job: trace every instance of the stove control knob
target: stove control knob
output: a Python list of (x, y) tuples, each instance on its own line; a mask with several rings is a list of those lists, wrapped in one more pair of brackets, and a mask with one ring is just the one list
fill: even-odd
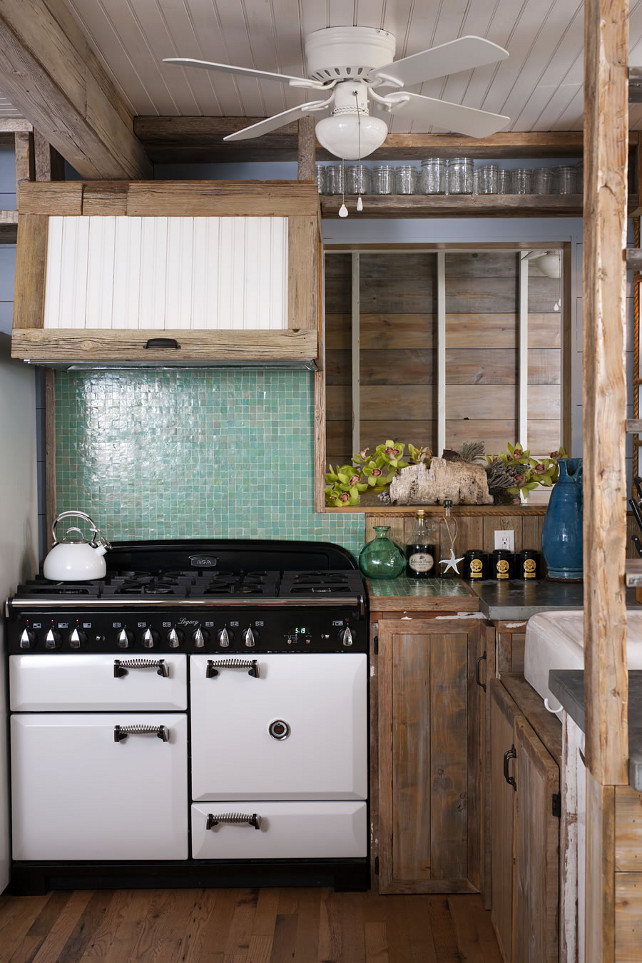
[(352, 632), (349, 626), (339, 632), (339, 639), (342, 645), (346, 647), (351, 647), (353, 644), (353, 637)]
[(19, 644), (20, 648), (25, 649), (29, 649), (34, 647), (36, 643), (36, 634), (32, 630), (25, 628), (22, 633), (20, 637)]
[(61, 636), (59, 632), (52, 628), (46, 633), (45, 640), (45, 648), (50, 649), (55, 649), (60, 648), (61, 644)]
[(217, 634), (217, 638), (219, 646), (223, 648), (229, 647), (231, 642), (231, 635), (228, 631), (227, 627), (223, 627)]
[(117, 637), (117, 643), (118, 647), (124, 649), (128, 648), (133, 640), (133, 634), (127, 629), (123, 628), (118, 632)]
[(167, 642), (170, 648), (178, 648), (181, 644), (183, 640), (183, 633), (175, 628), (171, 628), (167, 634)]
[(69, 635), (68, 643), (71, 648), (77, 649), (81, 647), (86, 641), (86, 634), (77, 628), (74, 628)]
[(250, 648), (254, 648), (256, 645), (257, 636), (256, 631), (250, 627), (243, 631), (243, 639), (245, 647)]
[(194, 631), (192, 635), (192, 640), (195, 648), (203, 648), (208, 640), (209, 636), (207, 632), (202, 630), (199, 625)]
[(147, 627), (143, 633), (142, 638), (142, 643), (145, 648), (150, 649), (154, 648), (155, 645), (158, 640), (158, 633)]

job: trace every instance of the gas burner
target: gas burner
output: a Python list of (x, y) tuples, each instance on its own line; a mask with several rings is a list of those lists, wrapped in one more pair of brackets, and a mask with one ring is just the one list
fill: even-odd
[(358, 589), (359, 578), (358, 573), (351, 570), (341, 570), (332, 572), (322, 571), (284, 572), (283, 577), (281, 595), (286, 596), (335, 595), (343, 596), (355, 593)]
[(275, 595), (278, 582), (278, 573), (268, 572), (250, 572), (245, 574), (219, 573), (210, 578), (206, 577), (202, 587), (198, 593), (204, 597), (228, 595), (239, 596), (256, 595), (260, 596)]
[(102, 580), (80, 581), (69, 582), (65, 581), (53, 582), (38, 576), (34, 579), (18, 587), (18, 594), (30, 597), (53, 598), (67, 596), (98, 597), (101, 593), (103, 585)]
[(161, 574), (151, 574), (147, 572), (128, 572), (117, 575), (112, 575), (106, 583), (104, 593), (105, 597), (131, 597), (167, 595), (179, 598), (184, 598), (190, 594), (190, 588), (194, 582), (194, 577), (192, 573), (178, 572), (165, 572)]

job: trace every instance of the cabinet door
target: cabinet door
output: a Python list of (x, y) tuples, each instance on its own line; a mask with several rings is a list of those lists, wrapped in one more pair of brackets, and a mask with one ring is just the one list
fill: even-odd
[(558, 963), (559, 853), (559, 818), (553, 814), (553, 796), (559, 793), (559, 768), (526, 720), (520, 716), (515, 721), (514, 737), (518, 763), (517, 786), (517, 822), (515, 890), (516, 903), (513, 959), (518, 963)]
[(410, 622), (379, 621), (378, 695), (379, 703), (379, 791), (380, 891), (385, 892), (470, 892), (479, 888), (480, 832), (479, 820), (480, 750), (479, 700), (475, 674), (479, 626), (462, 628), (462, 624), (422, 620)]
[[(491, 918), (504, 960), (512, 959), (514, 854), (515, 818), (516, 812), (517, 760), (513, 755), (516, 750), (513, 737), (516, 708), (515, 704), (498, 680), (490, 680), (490, 807), (491, 891)], [(515, 784), (507, 782), (512, 778)]]

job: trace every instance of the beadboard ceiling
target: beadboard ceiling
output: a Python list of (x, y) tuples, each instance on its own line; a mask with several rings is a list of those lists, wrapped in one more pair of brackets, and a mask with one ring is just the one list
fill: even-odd
[[(507, 131), (579, 130), (582, 126), (583, 4), (577, 0), (66, 0), (71, 10), (133, 115), (263, 117), (301, 103), (303, 94), (278, 83), (264, 83), (223, 74), (162, 64), (162, 57), (175, 56), (205, 59), (304, 76), (303, 39), (308, 32), (329, 26), (356, 25), (377, 27), (392, 32), (397, 40), (397, 58), (468, 34), (479, 35), (507, 48), (509, 60), (424, 84), (417, 92), (511, 116)], [(631, 0), (631, 65), (642, 65), (642, 0)], [(427, 133), (397, 118), (392, 127), (393, 133)], [(631, 129), (642, 127), (642, 105), (631, 105)]]

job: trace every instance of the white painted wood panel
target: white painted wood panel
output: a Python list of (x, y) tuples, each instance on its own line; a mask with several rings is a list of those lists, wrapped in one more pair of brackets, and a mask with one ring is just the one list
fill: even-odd
[[(507, 48), (510, 60), (436, 79), (418, 88), (422, 93), (511, 115), (510, 130), (579, 129), (582, 124), (581, 76), (576, 76), (577, 59), (582, 47), (582, 1), (578, 0), (461, 0), (438, 4), (418, 3), (411, 0), (359, 0), (358, 5), (335, 0), (319, 3), (315, 0), (248, 0), (237, 4), (221, 0), (102, 0), (67, 0), (93, 48), (136, 115), (266, 116), (301, 103), (306, 94), (281, 83), (163, 64), (163, 57), (183, 56), (301, 76), (305, 75), (304, 46), (306, 33), (326, 27), (353, 24), (383, 28), (396, 34), (397, 59), (468, 34), (480, 35)], [(639, 46), (641, 10), (639, 0), (631, 0), (631, 47), (634, 54)], [(416, 129), (408, 118), (393, 119), (393, 130), (400, 132)], [(635, 112), (636, 129), (640, 114)]]
[(45, 328), (182, 329), (287, 329), (288, 284), (287, 217), (121, 217), (50, 217), (45, 300)]

